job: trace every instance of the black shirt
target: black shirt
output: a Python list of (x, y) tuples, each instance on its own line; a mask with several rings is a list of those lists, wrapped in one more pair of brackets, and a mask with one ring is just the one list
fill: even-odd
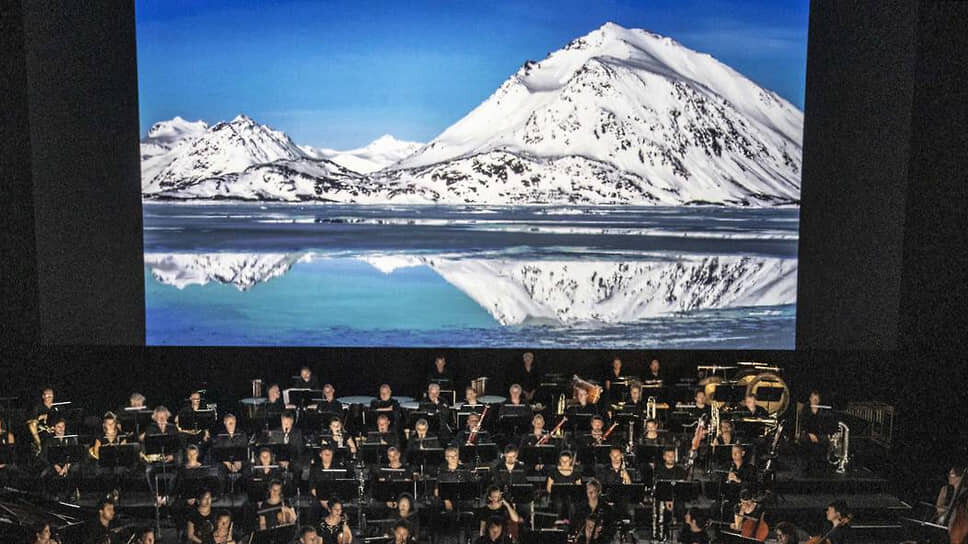
[(522, 390), (530, 393), (536, 390), (540, 382), (539, 374), (536, 369), (536, 365), (532, 365), (530, 372), (526, 370), (524, 364), (520, 362), (510, 374), (508, 378), (509, 382), (508, 385), (519, 384), (522, 388)]
[(684, 526), (681, 531), (678, 538), (678, 542), (681, 544), (708, 544), (710, 541), (709, 537), (706, 531), (702, 530), (699, 532), (693, 532), (689, 526)]
[[(594, 513), (598, 513), (599, 517), (599, 525), (601, 528), (600, 536), (598, 540), (602, 542), (610, 542), (615, 529), (614, 524), (614, 515), (612, 510), (608, 503), (604, 502), (604, 498), (599, 498), (597, 507), (593, 510), (588, 503), (587, 500), (576, 508), (575, 517), (569, 525), (573, 528), (584, 527), (585, 520)], [(579, 536), (579, 542), (582, 542), (583, 531)]]
[(684, 480), (687, 476), (685, 468), (675, 464), (672, 468), (665, 467), (667, 466), (663, 463), (658, 463), (654, 470), (654, 476), (656, 480)]
[(211, 536), (214, 530), (214, 525), (215, 519), (214, 510), (210, 510), (209, 514), (203, 516), (196, 507), (190, 511), (186, 519), (193, 524), (195, 535), (201, 538), (203, 542), (212, 542)]
[(815, 415), (808, 406), (800, 413), (800, 424), (802, 432), (816, 435), (819, 439), (830, 433), (830, 424), (824, 409), (819, 409)]
[(520, 461), (516, 462), (510, 472), (503, 460), (499, 459), (496, 464), (492, 466), (491, 473), (493, 484), (503, 489), (514, 484), (522, 484), (527, 483), (527, 476), (524, 464)]

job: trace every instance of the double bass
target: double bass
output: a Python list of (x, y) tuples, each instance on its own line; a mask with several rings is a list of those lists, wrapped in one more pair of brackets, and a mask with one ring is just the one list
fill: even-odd
[(968, 493), (966, 493), (964, 485), (966, 476), (968, 476), (968, 468), (962, 472), (962, 477), (952, 494), (952, 500), (946, 513), (949, 538), (949, 544), (968, 544)]

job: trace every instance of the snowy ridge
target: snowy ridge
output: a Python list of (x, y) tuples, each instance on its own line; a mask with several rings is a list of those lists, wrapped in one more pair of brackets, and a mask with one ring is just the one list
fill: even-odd
[(150, 128), (146, 137), (141, 143), (141, 152), (142, 160), (167, 152), (176, 144), (183, 139), (189, 139), (199, 136), (208, 128), (208, 124), (201, 120), (193, 122), (187, 121), (178, 115), (170, 120), (156, 123)]
[[(673, 261), (481, 259), (446, 255), (421, 255), (394, 254), (358, 256), (384, 274), (391, 274), (402, 267), (427, 266), (475, 301), (502, 325), (549, 321), (559, 323), (622, 323), (685, 311), (790, 304), (795, 303), (797, 267), (796, 259), (719, 256), (710, 257), (682, 256)], [(146, 254), (145, 262), (154, 278), (161, 283), (179, 288), (215, 282), (234, 285), (242, 291), (286, 273), (296, 262), (307, 262), (322, 256), (311, 253), (278, 254), (213, 253), (209, 254)]]
[(233, 285), (241, 291), (245, 291), (258, 284), (283, 275), (297, 262), (303, 258), (303, 254), (259, 254), (237, 253), (189, 254), (153, 254), (145, 254), (144, 260), (154, 278), (161, 283), (181, 289), (191, 285), (203, 285), (213, 282)]
[(380, 170), (409, 156), (422, 147), (422, 143), (398, 140), (387, 133), (366, 146), (361, 148), (343, 151), (305, 146), (299, 146), (303, 151), (313, 158), (326, 159), (355, 172), (363, 174), (368, 174)]
[(668, 38), (608, 23), (539, 61), (528, 61), (485, 101), (426, 145), (383, 137), (360, 149), (343, 152), (295, 145), (286, 135), (241, 116), (180, 140), (163, 153), (150, 155), (141, 163), (145, 198), (208, 199), (318, 200), (350, 203), (589, 204), (773, 206), (799, 203), (803, 114), (795, 106), (706, 54), (695, 52)]

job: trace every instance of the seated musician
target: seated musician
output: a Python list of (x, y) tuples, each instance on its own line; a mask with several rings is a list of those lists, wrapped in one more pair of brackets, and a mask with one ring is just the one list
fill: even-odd
[(709, 522), (707, 514), (701, 509), (693, 507), (687, 510), (684, 517), (684, 524), (678, 536), (678, 543), (683, 544), (709, 544), (710, 541), (707, 529)]
[(117, 418), (113, 412), (106, 412), (102, 419), (102, 431), (101, 435), (97, 437), (89, 451), (91, 456), (94, 460), (98, 460), (100, 456), (100, 450), (103, 445), (118, 445), (127, 443), (125, 435), (121, 434), (118, 423)]
[(236, 544), (237, 541), (234, 532), (234, 525), (230, 511), (225, 510), (221, 510), (216, 514), (215, 523), (215, 528), (210, 542), (214, 544)]
[(393, 544), (411, 544), (416, 540), (417, 536), (412, 534), (412, 528), (403, 522), (397, 522), (392, 529), (392, 535)]
[(421, 418), (415, 422), (413, 433), (409, 434), (408, 438), (406, 451), (408, 458), (412, 459), (411, 455), (411, 451), (428, 448), (440, 448), (440, 441), (438, 437), (430, 434), (428, 420)]
[(643, 378), (643, 381), (648, 382), (663, 382), (665, 375), (662, 371), (660, 362), (657, 358), (653, 358), (649, 364), (648, 369)]
[(487, 489), (485, 496), (486, 501), (484, 506), (477, 510), (476, 515), (479, 522), (479, 536), (485, 536), (487, 521), (493, 518), (498, 519), (503, 527), (507, 527), (512, 523), (516, 525), (522, 521), (518, 513), (515, 509), (504, 497), (500, 488), (496, 486), (492, 486)]
[(602, 485), (596, 478), (591, 478), (585, 484), (585, 493), (586, 499), (584, 503), (576, 507), (574, 520), (579, 524), (593, 516), (598, 516), (598, 537), (600, 542), (610, 542), (615, 532), (615, 516), (611, 507), (602, 497)]
[(268, 483), (274, 481), (280, 481), (284, 480), (286, 475), (284, 470), (273, 462), (272, 450), (268, 448), (261, 448), (258, 452), (255, 464), (250, 467), (246, 476), (247, 486), (251, 494), (261, 494), (253, 492), (268, 488)]
[(600, 482), (607, 486), (625, 484), (632, 484), (631, 474), (625, 465), (624, 454), (620, 446), (612, 446), (609, 451), (609, 460), (608, 464), (601, 466), (597, 472), (597, 476)]
[(414, 499), (409, 493), (403, 493), (398, 497), (396, 501), (391, 502), (392, 513), (391, 518), (394, 522), (394, 527), (398, 526), (402, 524), (408, 529), (408, 536), (415, 540), (419, 538), (420, 530), (420, 522)]
[(199, 428), (199, 424), (190, 416), (194, 412), (198, 412), (204, 409), (201, 402), (201, 392), (195, 391), (189, 395), (189, 405), (178, 413), (174, 419), (176, 427), (180, 432), (207, 443), (210, 438), (210, 434), (209, 429), (203, 427)]
[(273, 418), (277, 417), (283, 413), (287, 408), (282, 396), (281, 390), (278, 384), (273, 383), (268, 386), (267, 393), (267, 401), (265, 407), (266, 413), (268, 417)]
[(378, 397), (371, 401), (370, 407), (373, 411), (380, 412), (386, 412), (393, 413), (395, 419), (395, 414), (399, 413), (399, 402), (392, 397), (392, 390), (388, 384), (381, 384), (378, 393)]
[(655, 480), (682, 480), (686, 479), (687, 475), (685, 468), (676, 463), (676, 449), (670, 446), (663, 449), (661, 462), (655, 468), (653, 472)]
[(438, 385), (444, 385), (452, 388), (456, 382), (456, 374), (452, 367), (448, 366), (446, 359), (443, 355), (439, 355), (435, 358), (433, 366), (428, 373), (426, 377), (425, 383), (429, 384), (434, 383)]
[(485, 405), (479, 402), (477, 391), (473, 387), (469, 386), (465, 388), (465, 401), (460, 405), (459, 410), (462, 412), (474, 412), (479, 413), (484, 410)]
[(284, 411), (280, 420), (281, 425), (277, 442), (288, 445), (289, 460), (281, 459), (277, 463), (284, 469), (291, 472), (298, 472), (300, 460), (304, 451), (305, 443), (301, 430), (294, 427), (295, 419), (294, 413), (290, 411)]
[(353, 539), (352, 532), (346, 517), (344, 514), (342, 501), (338, 497), (333, 497), (328, 500), (329, 508), (328, 514), (319, 522), (318, 531), (322, 544), (351, 544)]
[(706, 393), (704, 389), (697, 389), (694, 395), (694, 399), (695, 407), (691, 411), (694, 417), (698, 418), (704, 416), (709, 417), (711, 413), (711, 407), (708, 403)]
[(302, 365), (298, 376), (293, 381), (292, 388), (319, 390), (319, 381), (317, 376), (313, 373), (311, 368), (307, 365)]
[(61, 544), (56, 538), (52, 538), (52, 530), (50, 522), (41, 522), (34, 525), (32, 530), (33, 534), (32, 544)]
[(747, 488), (743, 488), (740, 492), (738, 502), (734, 505), (733, 512), (733, 519), (729, 526), (730, 529), (737, 532), (743, 531), (744, 525), (749, 527), (750, 523), (755, 525), (764, 513), (762, 506), (756, 498), (751, 489)]
[(380, 465), (380, 471), (374, 474), (374, 479), (379, 480), (390, 480), (394, 481), (403, 480), (407, 480), (414, 476), (412, 469), (404, 462), (400, 451), (397, 447), (391, 446), (386, 451), (387, 462)]
[(796, 527), (791, 522), (781, 521), (775, 527), (776, 538), (777, 544), (798, 544), (798, 532)]
[(6, 448), (7, 452), (0, 460), (0, 486), (9, 479), (13, 477), (17, 471), (15, 461), (14, 448), (16, 443), (14, 435), (7, 427), (0, 414), (0, 448)]
[(343, 413), (342, 403), (335, 398), (335, 387), (331, 384), (328, 383), (323, 385), (323, 398), (316, 403), (316, 410), (320, 413), (330, 413), (338, 415)]
[(809, 394), (809, 405), (800, 412), (800, 436), (797, 437), (806, 460), (806, 472), (812, 472), (827, 465), (826, 461), (828, 436), (832, 431), (833, 426), (827, 411), (821, 407), (821, 397), (819, 392), (815, 390)]
[(731, 460), (726, 473), (721, 483), (725, 486), (723, 494), (730, 502), (735, 502), (739, 496), (740, 490), (746, 488), (755, 491), (757, 481), (756, 474), (756, 470), (752, 463), (746, 461), (746, 452), (744, 447), (740, 445), (734, 445), (731, 449)]
[(554, 439), (550, 437), (546, 438), (548, 431), (545, 430), (545, 421), (543, 416), (539, 412), (532, 417), (532, 430), (521, 438), (520, 444), (520, 448), (530, 447), (542, 442), (543, 441), (547, 443)]
[(830, 524), (824, 527), (823, 535), (830, 544), (845, 544), (848, 540), (850, 516), (846, 502), (843, 500), (835, 500), (828, 505), (825, 511), (826, 522)]
[(642, 444), (657, 446), (665, 444), (665, 439), (664, 434), (660, 433), (658, 420), (652, 419), (648, 419), (645, 423), (645, 431), (641, 439)]
[(320, 435), (320, 444), (329, 445), (338, 450), (343, 450), (347, 451), (352, 455), (356, 455), (357, 451), (357, 446), (354, 440), (344, 428), (342, 420), (337, 417), (333, 417), (329, 422), (327, 431)]
[[(309, 476), (310, 480), (311, 492), (314, 496), (318, 496), (317, 489), (322, 486), (324, 482), (336, 479), (346, 479), (351, 478), (353, 474), (350, 468), (339, 461), (336, 457), (333, 445), (326, 444), (319, 450), (318, 457), (311, 466)], [(327, 472), (339, 470), (344, 472)]]
[(42, 477), (51, 478), (56, 482), (50, 491), (55, 492), (64, 497), (70, 492), (74, 490), (71, 484), (65, 483), (76, 478), (79, 466), (70, 462), (58, 463), (53, 461), (52, 449), (61, 446), (77, 445), (77, 437), (66, 435), (66, 423), (63, 418), (59, 418), (54, 421), (51, 434), (44, 439), (41, 453), (48, 466), (42, 473)]
[(321, 542), (321, 538), (318, 534), (317, 529), (311, 525), (303, 525), (299, 530), (299, 538), (297, 542), (299, 544), (318, 544)]
[(88, 524), (87, 535), (84, 542), (89, 543), (101, 544), (106, 542), (110, 544), (114, 535), (112, 526), (115, 515), (115, 505), (113, 501), (103, 497), (96, 505), (96, 512), (94, 522)]
[(489, 434), (481, 428), (481, 415), (477, 413), (471, 413), (466, 419), (465, 428), (456, 434), (452, 444), (459, 447), (468, 444), (472, 436), (475, 436), (474, 443), (480, 443), (489, 441)]
[[(467, 476), (467, 472), (460, 463), (459, 456), (459, 450), (455, 447), (451, 446), (446, 449), (444, 453), (444, 462), (438, 472), (438, 482), (457, 482), (464, 481)], [(453, 497), (441, 497), (439, 485), (435, 486), (434, 495), (442, 500), (445, 511), (455, 511)]]
[(590, 402), (588, 390), (582, 387), (575, 388), (576, 402), (566, 409), (569, 419), (580, 419), (573, 416), (592, 416), (600, 413), (598, 405)]
[(435, 431), (442, 436), (445, 436), (450, 433), (451, 414), (447, 403), (440, 395), (441, 388), (437, 383), (432, 383), (427, 386), (426, 399), (420, 403), (420, 409), (428, 413), (429, 416), (436, 416), (438, 427)]
[(757, 404), (756, 396), (753, 394), (747, 394), (744, 398), (743, 406), (736, 415), (736, 417), (749, 418), (768, 418), (768, 412), (761, 406)]
[[(941, 487), (938, 493), (935, 503), (935, 521), (943, 526), (949, 517), (948, 512), (954, 507), (960, 504), (963, 499), (968, 496), (968, 489), (962, 485), (966, 471), (964, 466), (956, 465), (949, 468), (946, 484)], [(956, 490), (960, 490), (958, 497), (954, 496)]]
[[(283, 483), (277, 479), (269, 483), (266, 498), (257, 505), (260, 512), (264, 510), (273, 509), (272, 511), (259, 514), (258, 521), (260, 530), (265, 530), (284, 525), (290, 525), (295, 523), (297, 518), (295, 510), (290, 506), (286, 504), (285, 498), (283, 492)], [(334, 508), (334, 504), (330, 500), (330, 513)]]
[(642, 388), (641, 384), (637, 382), (634, 382), (629, 385), (628, 396), (622, 407), (622, 412), (632, 414), (640, 415), (644, 413), (646, 408), (646, 403), (642, 397)]
[[(223, 426), (225, 432), (217, 435), (213, 443), (213, 448), (232, 448), (247, 447), (248, 443), (248, 436), (243, 432), (237, 430), (237, 419), (235, 415), (227, 412), (223, 417)], [(219, 471), (224, 474), (241, 474), (243, 467), (242, 460), (236, 461), (223, 461)]]
[(437, 409), (437, 411), (446, 410), (448, 406), (446, 400), (441, 397), (440, 394), (441, 389), (439, 385), (435, 383), (432, 383), (427, 386), (426, 399), (424, 404), (431, 404), (426, 408), (430, 408), (432, 407)]
[(734, 432), (734, 426), (732, 422), (724, 419), (720, 421), (719, 431), (712, 443), (713, 445), (718, 446), (733, 445), (737, 443), (737, 438)]
[(493, 485), (497, 486), (502, 489), (506, 489), (514, 484), (522, 484), (527, 483), (527, 476), (524, 464), (518, 460), (519, 450), (514, 444), (507, 444), (502, 455), (491, 468), (491, 474)]
[(524, 397), (522, 387), (518, 384), (514, 383), (509, 388), (509, 398), (502, 404), (505, 406), (525, 406), (528, 404)]
[[(160, 405), (152, 411), (152, 421), (139, 438), (143, 442), (147, 436), (154, 435), (177, 435), (177, 428), (169, 422), (170, 412), (165, 406)], [(147, 462), (157, 462), (162, 461), (169, 463), (174, 461), (174, 454), (165, 454), (163, 457), (159, 454), (145, 455)]]
[(137, 392), (133, 392), (129, 397), (129, 401), (126, 408), (135, 409), (146, 409), (146, 398), (141, 394)]
[(212, 494), (210, 490), (204, 489), (197, 494), (194, 507), (189, 513), (185, 528), (187, 541), (196, 544), (207, 544), (211, 542), (215, 527), (215, 517), (212, 507)]
[(193, 474), (205, 468), (200, 459), (200, 450), (198, 446), (194, 444), (188, 444), (185, 448), (182, 464), (178, 468), (175, 474), (175, 479), (171, 489), (171, 494), (174, 500), (170, 497), (166, 497), (163, 502), (171, 506), (174, 515), (196, 505), (197, 499), (196, 492), (188, 487), (187, 482), (191, 479)]
[(610, 440), (614, 440), (613, 435), (605, 436), (606, 432), (604, 425), (604, 420), (600, 415), (596, 415), (591, 418), (590, 425), (590, 429), (589, 433), (580, 436), (578, 440), (580, 445), (584, 447), (592, 447), (607, 444)]
[(483, 533), (475, 542), (475, 544), (510, 544), (511, 540), (505, 533), (503, 523), (500, 518), (488, 519), (485, 523), (485, 529)]
[(27, 421), (27, 427), (33, 439), (36, 452), (40, 452), (42, 448), (42, 441), (41, 426), (51, 427), (52, 422), (48, 421), (48, 415), (54, 410), (55, 394), (53, 388), (48, 387), (42, 391), (41, 402), (34, 406)]
[(516, 366), (509, 374), (509, 380), (521, 386), (526, 402), (533, 402), (536, 391), (540, 382), (540, 376), (534, 365), (534, 354), (531, 352), (525, 352), (522, 356), (522, 362), (520, 366)]
[(390, 427), (390, 417), (386, 414), (381, 413), (377, 418), (376, 425), (376, 431), (369, 433), (366, 439), (367, 443), (374, 442), (385, 445), (399, 446), (399, 437), (395, 431)]
[[(575, 466), (573, 453), (566, 451), (562, 451), (559, 455), (557, 464), (549, 469), (546, 479), (546, 492), (551, 495), (554, 484), (567, 484), (580, 485), (582, 481), (580, 473)], [(571, 499), (571, 495), (564, 494), (560, 495), (552, 495), (552, 501), (558, 520), (570, 519), (574, 506)]]

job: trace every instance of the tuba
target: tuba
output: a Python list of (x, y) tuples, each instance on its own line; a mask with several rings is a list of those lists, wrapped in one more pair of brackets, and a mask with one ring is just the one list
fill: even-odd
[(588, 382), (573, 374), (572, 382), (571, 383), (573, 391), (573, 399), (577, 401), (577, 390), (582, 389), (588, 393), (588, 402), (591, 404), (596, 404), (601, 396), (603, 390), (601, 386), (595, 385)]
[(846, 473), (848, 462), (849, 464), (849, 442), (850, 428), (841, 420), (838, 424), (838, 431), (830, 436), (827, 459), (828, 463), (836, 467), (836, 472), (840, 474)]

